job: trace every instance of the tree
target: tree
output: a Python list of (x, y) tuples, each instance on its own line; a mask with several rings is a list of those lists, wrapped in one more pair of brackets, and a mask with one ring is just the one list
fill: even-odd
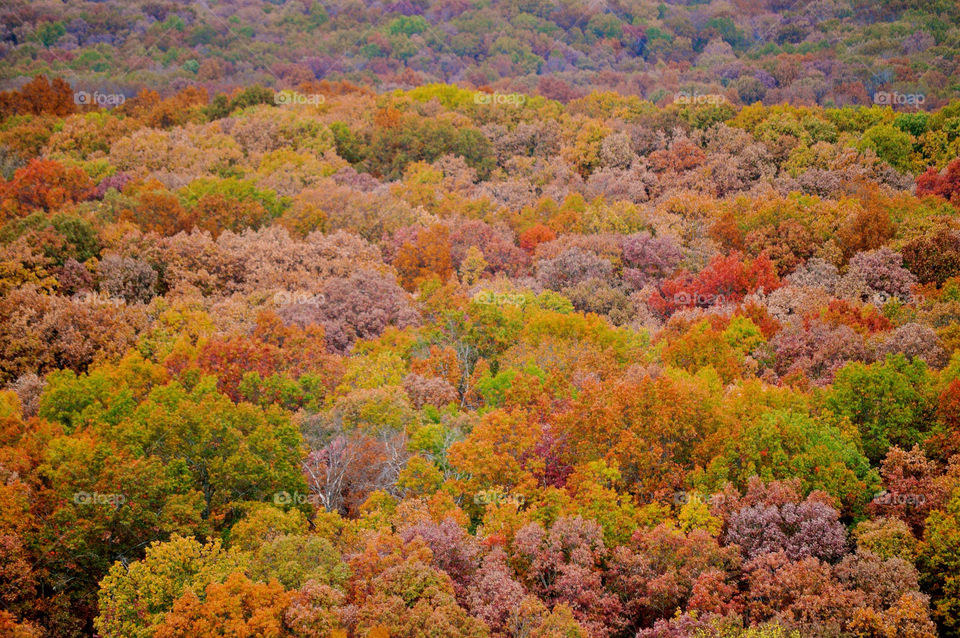
[(746, 260), (737, 252), (726, 256), (718, 254), (697, 276), (683, 271), (673, 278), (665, 281), (649, 296), (648, 303), (653, 310), (666, 317), (685, 307), (706, 307), (740, 302), (746, 295), (761, 291), (768, 293), (774, 291), (781, 285), (773, 264), (767, 256), (763, 255), (751, 260)]
[(282, 356), (279, 348), (271, 344), (255, 339), (237, 336), (228, 338), (214, 338), (203, 345), (198, 353), (197, 364), (203, 373), (217, 376), (217, 389), (235, 401), (239, 400), (239, 386), (244, 375), (249, 372), (254, 372), (263, 377), (269, 376), (279, 370), (282, 364)]
[(735, 579), (740, 566), (740, 555), (735, 547), (721, 547), (715, 538), (703, 530), (695, 530), (686, 534), (666, 524), (662, 524), (654, 528), (636, 530), (630, 542), (615, 549), (609, 562), (608, 575), (609, 588), (616, 593), (622, 602), (628, 628), (632, 631), (641, 630), (673, 617), (676, 611), (685, 610), (707, 614), (737, 612)]
[(21, 216), (35, 210), (53, 211), (66, 205), (78, 202), (92, 197), (94, 184), (82, 169), (75, 167), (67, 167), (54, 160), (35, 159), (23, 168), (17, 170), (11, 180), (0, 185), (0, 209), (6, 218)]
[(960, 571), (960, 499), (955, 493), (943, 509), (932, 512), (927, 520), (919, 560), (924, 590), (930, 592), (936, 619), (944, 636), (960, 636), (960, 581), (957, 576)]
[(30, 114), (34, 115), (49, 114), (61, 117), (67, 116), (76, 110), (73, 90), (68, 83), (58, 76), (51, 81), (44, 75), (38, 75), (25, 84), (18, 91), (7, 91), (0, 93), (0, 119), (5, 119), (12, 115), (19, 115)]
[(911, 168), (910, 155), (913, 147), (914, 139), (910, 134), (890, 125), (879, 124), (866, 130), (861, 137), (858, 146), (861, 150), (871, 149), (882, 159), (898, 170), (907, 171)]
[(84, 371), (96, 360), (119, 359), (134, 342), (145, 321), (145, 309), (111, 302), (96, 296), (76, 299), (43, 294), (35, 284), (27, 284), (0, 297), (0, 379), (9, 381), (29, 372), (44, 374), (56, 368)]
[(792, 560), (798, 560), (810, 556), (829, 562), (840, 558), (846, 551), (846, 533), (839, 521), (839, 514), (820, 493), (814, 493), (801, 501), (796, 493), (792, 502), (758, 503), (742, 508), (727, 516), (725, 542), (738, 545), (745, 559), (751, 559), (762, 554), (772, 552), (783, 552)]
[(817, 419), (792, 410), (779, 409), (766, 411), (754, 420), (724, 435), (721, 451), (708, 464), (702, 476), (696, 479), (711, 491), (718, 491), (727, 480), (739, 487), (746, 487), (754, 474), (764, 481), (789, 479), (797, 476), (802, 482), (803, 491), (822, 490), (837, 499), (844, 511), (860, 511), (877, 483), (877, 477), (860, 451), (858, 438), (835, 420), (822, 418)]
[[(132, 404), (129, 390), (120, 394), (118, 403), (123, 412), (105, 415), (94, 410), (85, 412), (83, 402), (54, 410), (52, 405), (42, 405), (42, 412), (53, 415), (64, 424), (72, 424), (89, 418), (94, 429), (135, 457), (159, 461), (175, 478), (173, 491), (183, 494), (197, 494), (203, 518), (219, 524), (232, 523), (238, 502), (264, 500), (278, 492), (304, 492), (305, 486), (298, 467), (301, 454), (301, 436), (287, 416), (277, 409), (264, 410), (249, 404), (237, 405), (216, 390), (214, 379), (206, 376), (189, 390), (177, 382), (156, 386), (144, 392), (142, 402)], [(65, 397), (82, 391), (88, 379), (61, 377), (49, 390)]]
[(805, 636), (830, 636), (842, 632), (856, 610), (864, 605), (862, 594), (844, 587), (833, 578), (829, 566), (811, 557), (793, 563), (782, 553), (763, 554), (744, 565), (748, 591), (745, 602), (751, 619), (757, 621), (776, 621), (789, 628), (796, 628)]
[(622, 608), (619, 599), (605, 590), (602, 581), (601, 565), (607, 554), (603, 541), (601, 528), (595, 523), (577, 517), (557, 519), (548, 531), (536, 524), (530, 524), (517, 531), (512, 547), (516, 559), (523, 565), (521, 571), (528, 588), (544, 600), (549, 607), (561, 604), (569, 606), (578, 622), (594, 635), (608, 636), (618, 629)]
[(332, 278), (326, 282), (321, 291), (325, 302), (317, 311), (325, 328), (327, 342), (331, 350), (344, 353), (358, 339), (376, 338), (389, 325), (401, 328), (418, 324), (419, 317), (403, 290), (392, 278), (369, 270), (361, 270), (344, 277)]
[(466, 592), (466, 604), (471, 614), (486, 623), (494, 634), (506, 634), (512, 617), (520, 607), (525, 594), (523, 586), (515, 579), (507, 560), (507, 556), (501, 548), (495, 546), (484, 558)]
[(188, 590), (204, 591), (208, 584), (223, 582), (239, 565), (239, 557), (223, 549), (219, 541), (202, 543), (192, 538), (174, 536), (167, 542), (154, 542), (147, 549), (144, 559), (133, 563), (128, 567), (116, 562), (101, 583), (99, 595), (99, 613), (94, 624), (99, 634), (110, 638), (131, 637), (135, 638), (152, 636), (157, 627), (163, 625), (166, 614), (173, 610), (175, 602)]
[(860, 432), (866, 456), (873, 462), (881, 461), (890, 446), (910, 447), (922, 442), (930, 426), (935, 406), (930, 374), (925, 363), (920, 358), (909, 361), (902, 355), (889, 355), (886, 360), (872, 364), (850, 363), (839, 371), (832, 387), (825, 398), (825, 406), (836, 414), (850, 419)]
[(294, 593), (284, 616), (285, 623), (297, 638), (336, 638), (347, 635), (342, 629), (344, 625), (341, 607), (345, 599), (344, 594), (338, 590), (309, 580), (301, 589)]
[(155, 232), (162, 235), (173, 235), (179, 232), (192, 230), (194, 224), (176, 196), (162, 187), (159, 183), (148, 183), (134, 194), (135, 200), (132, 207), (124, 210), (123, 217), (136, 224), (145, 232)]
[(632, 285), (638, 289), (651, 282), (656, 282), (671, 275), (680, 263), (682, 254), (674, 239), (669, 237), (655, 237), (646, 232), (641, 232), (624, 237), (622, 241), (623, 259), (629, 270), (625, 269), (624, 278), (629, 280)]
[(916, 560), (918, 548), (918, 541), (914, 536), (909, 526), (902, 520), (895, 518), (880, 517), (876, 519), (862, 521), (854, 528), (853, 533), (858, 549), (872, 553), (883, 559), (898, 557), (912, 563)]
[(350, 602), (356, 606), (351, 629), (365, 635), (379, 627), (389, 635), (404, 638), (417, 638), (443, 635), (458, 638), (480, 638), (487, 635), (487, 629), (481, 622), (471, 616), (457, 603), (450, 577), (429, 565), (431, 551), (420, 542), (405, 544), (387, 532), (380, 531), (371, 536), (350, 564), (353, 575), (350, 585)]
[(880, 466), (880, 473), (883, 479), (884, 491), (875, 496), (869, 506), (869, 511), (874, 515), (891, 516), (907, 523), (918, 537), (922, 534), (924, 523), (931, 511), (941, 508), (948, 498), (947, 484), (937, 464), (926, 457), (917, 445), (908, 450), (895, 446), (889, 449)]
[(838, 293), (848, 290), (865, 293), (868, 299), (881, 306), (889, 298), (895, 298), (906, 301), (910, 299), (911, 291), (916, 281), (914, 275), (902, 267), (902, 256), (889, 248), (885, 247), (875, 250), (857, 253), (850, 261), (847, 273), (838, 284)]
[(536, 264), (537, 279), (546, 287), (557, 291), (575, 284), (591, 280), (607, 280), (612, 274), (612, 266), (609, 261), (592, 253), (577, 249), (570, 249), (553, 259), (540, 260)]
[(313, 534), (279, 534), (274, 538), (265, 542), (261, 539), (256, 539), (262, 544), (253, 551), (246, 568), (246, 575), (256, 582), (278, 582), (284, 588), (292, 590), (301, 588), (310, 583), (327, 586), (339, 589), (347, 581), (349, 574), (346, 564), (342, 561), (340, 553), (327, 538)]
[(245, 638), (253, 635), (274, 638), (293, 636), (284, 625), (284, 615), (293, 595), (274, 580), (265, 584), (251, 581), (240, 573), (234, 572), (222, 583), (210, 583), (206, 587), (202, 601), (192, 589), (187, 589), (183, 595), (174, 602), (172, 609), (155, 628), (152, 635), (158, 638), (183, 638), (205, 636), (222, 636), (232, 638)]
[(492, 148), (488, 139), (478, 130), (472, 127), (457, 127), (449, 119), (425, 120), (417, 117), (405, 116), (392, 107), (387, 107), (375, 116), (375, 126), (370, 136), (368, 150), (365, 154), (365, 162), (374, 175), (392, 179), (399, 177), (408, 164), (419, 161), (432, 162), (445, 155), (458, 155), (464, 157), (468, 165), (476, 170), (481, 178), (486, 176), (494, 165)]
[(400, 535), (404, 542), (409, 542), (415, 538), (420, 538), (432, 551), (432, 564), (438, 569), (446, 573), (452, 580), (459, 599), (464, 598), (478, 566), (479, 547), (475, 538), (470, 535), (451, 518), (447, 518), (440, 524), (425, 521), (409, 526), (402, 530)]
[[(904, 246), (902, 252), (905, 266), (914, 274), (921, 283), (935, 282), (940, 285), (960, 271), (960, 232), (943, 227), (912, 239)], [(960, 172), (960, 162), (958, 162), (958, 172)]]
[(444, 281), (450, 278), (455, 270), (450, 252), (449, 231), (445, 225), (438, 224), (418, 232), (414, 243), (406, 242), (398, 249), (394, 264), (400, 275), (402, 285), (410, 291), (420, 283), (434, 276)]
[(960, 157), (951, 161), (941, 173), (932, 167), (928, 168), (925, 172), (917, 176), (916, 183), (916, 196), (935, 195), (949, 201), (955, 201), (956, 195), (960, 190)]
[[(655, 496), (672, 496), (674, 492), (685, 488), (681, 476), (693, 467), (700, 444), (719, 429), (720, 421), (716, 397), (708, 381), (683, 374), (616, 379), (606, 384), (589, 384), (581, 391), (569, 409), (558, 418), (559, 432), (564, 460), (570, 463), (583, 463), (599, 458), (616, 463), (625, 483), (647, 503)], [(649, 442), (641, 446), (638, 441)]]
[(122, 299), (128, 303), (148, 303), (155, 295), (155, 289), (157, 281), (157, 273), (148, 263), (129, 257), (124, 257), (114, 254), (108, 254), (103, 257), (98, 266), (98, 273), (101, 291), (113, 298)]
[(863, 337), (846, 325), (832, 326), (822, 320), (812, 320), (806, 325), (792, 325), (778, 332), (769, 342), (769, 346), (773, 353), (773, 361), (772, 370), (786, 380), (799, 380), (805, 378), (817, 385), (826, 385), (832, 382), (837, 372), (851, 361), (866, 361), (868, 356)]

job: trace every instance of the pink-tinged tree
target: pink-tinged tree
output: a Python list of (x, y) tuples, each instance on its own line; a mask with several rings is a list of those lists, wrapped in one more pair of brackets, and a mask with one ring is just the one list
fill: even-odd
[(855, 553), (849, 554), (834, 566), (834, 576), (844, 585), (865, 595), (865, 605), (877, 609), (885, 609), (894, 605), (906, 594), (919, 592), (919, 574), (911, 562), (899, 557), (882, 558), (868, 551), (860, 550)]
[(594, 279), (603, 281), (609, 279), (613, 270), (612, 264), (607, 260), (593, 253), (575, 248), (571, 248), (555, 258), (539, 260), (536, 265), (537, 280), (544, 286), (553, 290), (560, 290), (578, 283)]
[(469, 534), (451, 518), (447, 518), (443, 522), (438, 524), (431, 521), (422, 521), (401, 530), (400, 537), (407, 543), (418, 537), (432, 550), (432, 565), (450, 576), (459, 599), (465, 600), (468, 587), (471, 583), (478, 566), (479, 546), (475, 537)]
[(401, 328), (418, 323), (419, 318), (404, 292), (391, 278), (368, 271), (359, 271), (347, 277), (330, 280), (323, 288), (324, 303), (321, 312), (327, 335), (328, 344), (334, 351), (345, 351), (355, 340), (377, 337), (387, 325), (392, 325)]
[(763, 554), (743, 565), (748, 589), (743, 600), (753, 622), (774, 621), (800, 630), (803, 636), (823, 637), (841, 635), (856, 609), (865, 605), (865, 594), (841, 586), (833, 577), (830, 566), (810, 556), (799, 561), (790, 561), (783, 552)]
[(488, 262), (490, 270), (494, 272), (504, 272), (512, 276), (520, 274), (528, 265), (529, 259), (527, 253), (515, 244), (513, 234), (508, 228), (501, 226), (492, 226), (482, 221), (454, 218), (446, 222), (450, 227), (450, 253), (454, 268), (459, 270), (467, 256), (470, 248), (475, 246), (482, 252), (484, 259)]
[(495, 546), (483, 559), (481, 566), (475, 573), (467, 590), (465, 599), (466, 605), (471, 614), (487, 624), (495, 636), (506, 636), (511, 618), (520, 605), (526, 594), (524, 587), (514, 578), (513, 571), (509, 565), (507, 556), (501, 548)]
[(916, 277), (903, 266), (903, 256), (887, 247), (874, 250), (859, 252), (850, 259), (847, 272), (838, 284), (838, 295), (848, 290), (860, 292), (861, 295), (866, 295), (868, 301), (874, 301), (881, 306), (886, 300), (894, 297), (905, 301), (909, 300), (913, 286), (917, 283)]
[[(782, 553), (763, 554), (744, 565), (747, 587), (744, 600), (752, 622), (772, 621), (800, 631), (801, 635), (825, 638), (840, 635), (859, 635), (868, 636), (899, 635), (933, 638), (929, 609), (925, 597), (917, 591), (916, 570), (907, 562), (898, 558), (882, 559), (868, 552), (849, 556), (833, 567), (812, 557), (792, 562)], [(883, 634), (870, 629), (880, 626), (902, 627), (907, 633)]]
[(437, 407), (443, 407), (458, 400), (458, 394), (456, 388), (445, 379), (431, 376), (422, 376), (418, 374), (411, 374), (404, 377), (403, 387), (415, 407), (420, 408), (427, 404)]
[(941, 345), (941, 341), (932, 327), (914, 322), (910, 322), (898, 327), (880, 341), (877, 347), (877, 358), (881, 360), (892, 354), (903, 354), (909, 359), (919, 358), (932, 368), (941, 368), (947, 363), (949, 356)]
[(937, 463), (927, 458), (918, 445), (908, 450), (895, 446), (889, 449), (880, 466), (884, 490), (875, 495), (868, 506), (868, 511), (875, 516), (895, 517), (906, 522), (918, 536), (922, 535), (925, 520), (932, 511), (941, 508), (948, 498), (948, 483)]
[(341, 277), (328, 278), (319, 293), (311, 298), (308, 303), (289, 304), (279, 309), (278, 314), (286, 323), (303, 327), (318, 323), (323, 326), (328, 347), (333, 352), (340, 353), (348, 351), (357, 339), (376, 338), (389, 325), (401, 328), (419, 323), (419, 317), (406, 294), (393, 278), (375, 271), (361, 268)]
[(679, 610), (708, 614), (735, 613), (738, 609), (736, 599), (737, 590), (736, 579), (740, 564), (740, 556), (736, 547), (721, 547), (706, 530), (693, 530), (688, 534), (662, 523), (654, 529), (636, 531), (628, 544), (615, 549), (609, 562), (607, 577), (609, 589), (617, 594), (623, 606), (624, 626), (632, 631), (653, 627), (659, 620), (669, 619)]
[(564, 518), (557, 519), (548, 531), (533, 522), (517, 531), (512, 546), (514, 558), (521, 566), (523, 580), (531, 592), (537, 595), (551, 607), (561, 604), (568, 605), (576, 618), (592, 635), (600, 637), (612, 636), (621, 626), (622, 605), (618, 597), (606, 590), (603, 585), (602, 565), (607, 553), (602, 536), (602, 528), (594, 522), (578, 518)]
[(100, 281), (100, 288), (103, 293), (113, 298), (122, 299), (128, 303), (148, 303), (155, 295), (157, 279), (157, 273), (150, 265), (141, 260), (129, 257), (124, 257), (114, 254), (108, 254), (102, 258), (98, 266), (98, 274)]
[(819, 386), (830, 384), (837, 372), (849, 361), (868, 361), (868, 353), (862, 336), (847, 325), (832, 326), (820, 320), (813, 320), (807, 325), (788, 326), (773, 337), (768, 344), (773, 358), (771, 369), (781, 378), (788, 380), (795, 380), (801, 377)]
[[(941, 285), (948, 279), (960, 272), (960, 231), (946, 227), (942, 227), (915, 238), (904, 245), (902, 252), (905, 266), (915, 275), (921, 283), (934, 283)], [(957, 167), (960, 171), (960, 161), (956, 161)]]
[(646, 232), (641, 232), (624, 237), (622, 241), (623, 258), (625, 266), (623, 275), (624, 279), (638, 289), (650, 283), (672, 275), (682, 259), (682, 254), (675, 240), (670, 237), (655, 237)]
[(302, 462), (302, 469), (311, 493), (317, 497), (320, 506), (330, 512), (355, 513), (371, 492), (392, 487), (409, 453), (406, 449), (407, 439), (399, 434), (375, 437), (359, 433), (353, 435), (340, 433), (333, 436), (327, 444), (308, 453)]
[(284, 622), (297, 638), (325, 638), (337, 636), (336, 631), (341, 629), (344, 623), (342, 607), (346, 597), (340, 590), (311, 579), (293, 594), (283, 616)]
[(758, 503), (733, 512), (726, 520), (725, 543), (738, 545), (746, 560), (767, 553), (783, 551), (791, 561), (810, 556), (827, 561), (836, 560), (846, 552), (847, 546), (845, 529), (839, 521), (839, 512), (826, 502), (823, 495), (812, 494), (803, 500), (790, 503), (774, 504)]

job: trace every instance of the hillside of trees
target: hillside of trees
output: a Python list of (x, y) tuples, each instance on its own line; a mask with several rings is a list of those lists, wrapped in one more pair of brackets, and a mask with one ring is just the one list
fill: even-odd
[(0, 8), (0, 82), (13, 89), (38, 74), (61, 76), (82, 89), (134, 95), (142, 86), (175, 91), (199, 84), (211, 93), (259, 84), (279, 89), (314, 80), (349, 81), (388, 90), (441, 83), (535, 94), (565, 102), (584, 97), (594, 90), (611, 90), (661, 103), (674, 100), (677, 93), (720, 95), (737, 104), (786, 102), (809, 106), (870, 105), (878, 93), (921, 96), (928, 108), (943, 106), (957, 95), (960, 6), (953, 0), (721, 0), (679, 2), (654, 0), (523, 0), (515, 3), (502, 0), (211, 0), (197, 3), (168, 0), (87, 1), (73, 0), (7, 0)]
[(8, 0), (0, 9), (0, 638), (960, 638), (960, 5), (950, 0), (719, 0), (699, 1), (308, 0), (102, 1)]

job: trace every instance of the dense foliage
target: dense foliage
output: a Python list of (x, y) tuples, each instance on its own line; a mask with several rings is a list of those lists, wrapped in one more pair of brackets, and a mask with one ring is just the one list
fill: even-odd
[(133, 94), (141, 86), (181, 88), (186, 82), (203, 84), (210, 92), (258, 83), (280, 88), (318, 79), (355, 81), (394, 89), (439, 82), (539, 94), (565, 102), (599, 88), (639, 96), (656, 102), (724, 97), (736, 103), (849, 105), (870, 103), (942, 105), (957, 93), (960, 6), (952, 0), (704, 0), (689, 2), (650, 0), (523, 0), (401, 0), (388, 2), (348, 0), (213, 0), (206, 2), (131, 0), (120, 3), (79, 0), (7, 0), (0, 9), (0, 78), (14, 81), (40, 74), (68, 76), (88, 92)]
[[(21, 637), (586, 637), (957, 637), (960, 625), (960, 101), (915, 114), (889, 108), (652, 103), (635, 96), (593, 91), (564, 103), (538, 94), (510, 101), (445, 83), (385, 92), (310, 78), (282, 100), (262, 85), (213, 94), (196, 85), (163, 93), (144, 90), (112, 110), (74, 103), (75, 85), (41, 76), (2, 96), (0, 214), (0, 634)], [(181, 20), (180, 38), (215, 52), (232, 44), (159, 2), (112, 16), (137, 36), (141, 8), (158, 23)], [(291, 3), (273, 8), (278, 30), (295, 14), (322, 29), (349, 13), (300, 12)], [(75, 36), (73, 6), (39, 36), (48, 48)], [(437, 19), (470, 21), (493, 9), (437, 4)], [(413, 2), (386, 32), (416, 35), (424, 24)], [(36, 48), (34, 22), (25, 20), (6, 37)], [(106, 57), (120, 37), (90, 45)], [(689, 16), (712, 5), (663, 8)], [(602, 18), (594, 28), (618, 33), (621, 25)], [(533, 5), (520, 24), (538, 25)], [(754, 45), (735, 40), (745, 58)]]

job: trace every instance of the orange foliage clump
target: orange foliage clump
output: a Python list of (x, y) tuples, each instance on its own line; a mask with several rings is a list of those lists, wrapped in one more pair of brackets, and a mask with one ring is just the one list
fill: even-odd
[(520, 247), (526, 251), (532, 253), (538, 244), (550, 241), (556, 238), (556, 233), (544, 224), (536, 224), (521, 233), (518, 238)]
[(10, 181), (0, 184), (0, 209), (7, 218), (27, 214), (35, 210), (55, 210), (67, 204), (81, 201), (92, 195), (94, 185), (84, 171), (76, 167), (68, 167), (56, 161), (36, 159), (32, 161), (25, 167), (18, 170)]
[(38, 75), (31, 81), (22, 86), (19, 91), (9, 91), (0, 93), (0, 121), (12, 115), (39, 115), (48, 114), (62, 117), (76, 112), (76, 105), (74, 99), (74, 91), (66, 81), (58, 77), (51, 82), (44, 76)]
[(398, 271), (402, 285), (408, 290), (412, 290), (421, 282), (436, 275), (442, 280), (447, 280), (454, 272), (450, 246), (450, 233), (448, 228), (441, 224), (436, 224), (418, 233), (415, 241), (404, 243), (398, 250), (394, 265)]

